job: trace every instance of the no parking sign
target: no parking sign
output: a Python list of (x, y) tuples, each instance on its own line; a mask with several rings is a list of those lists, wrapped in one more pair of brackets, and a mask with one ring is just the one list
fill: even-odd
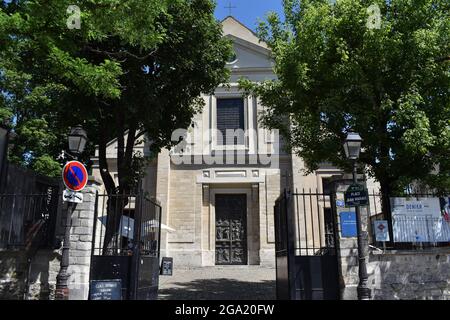
[(63, 180), (65, 185), (68, 189), (76, 192), (81, 190), (85, 187), (87, 183), (88, 177), (87, 171), (85, 167), (81, 162), (77, 161), (70, 161), (64, 166), (63, 171)]

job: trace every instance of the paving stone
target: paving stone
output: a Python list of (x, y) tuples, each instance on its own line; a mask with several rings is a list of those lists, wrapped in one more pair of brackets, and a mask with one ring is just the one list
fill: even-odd
[(276, 299), (275, 269), (271, 268), (256, 266), (217, 266), (215, 267), (209, 267), (186, 269), (175, 269), (172, 276), (160, 276), (159, 291), (159, 300), (267, 300)]

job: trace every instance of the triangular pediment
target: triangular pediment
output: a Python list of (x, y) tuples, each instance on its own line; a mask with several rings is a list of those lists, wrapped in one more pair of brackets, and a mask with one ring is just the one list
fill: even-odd
[(266, 44), (258, 39), (257, 35), (251, 30), (234, 18), (230, 16), (223, 20), (222, 23), (224, 36), (232, 40), (236, 57), (226, 65), (232, 70), (253, 69), (271, 69), (273, 66), (273, 61), (271, 58), (271, 53)]
[(225, 37), (229, 35), (239, 38), (255, 45), (263, 48), (268, 49), (267, 44), (259, 40), (258, 36), (250, 29), (233, 17), (228, 15), (222, 22), (223, 33)]

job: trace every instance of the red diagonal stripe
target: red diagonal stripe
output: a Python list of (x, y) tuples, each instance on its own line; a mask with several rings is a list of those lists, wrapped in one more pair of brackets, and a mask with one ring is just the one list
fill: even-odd
[(77, 181), (80, 186), (81, 184), (81, 182), (73, 170), (72, 167), (70, 167), (68, 168), (73, 175)]

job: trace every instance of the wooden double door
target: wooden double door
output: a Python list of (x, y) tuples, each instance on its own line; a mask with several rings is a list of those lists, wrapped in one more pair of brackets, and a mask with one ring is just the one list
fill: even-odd
[(243, 265), (247, 264), (247, 214), (247, 198), (246, 194), (215, 194), (216, 237), (216, 247), (215, 251), (216, 255), (216, 265)]

